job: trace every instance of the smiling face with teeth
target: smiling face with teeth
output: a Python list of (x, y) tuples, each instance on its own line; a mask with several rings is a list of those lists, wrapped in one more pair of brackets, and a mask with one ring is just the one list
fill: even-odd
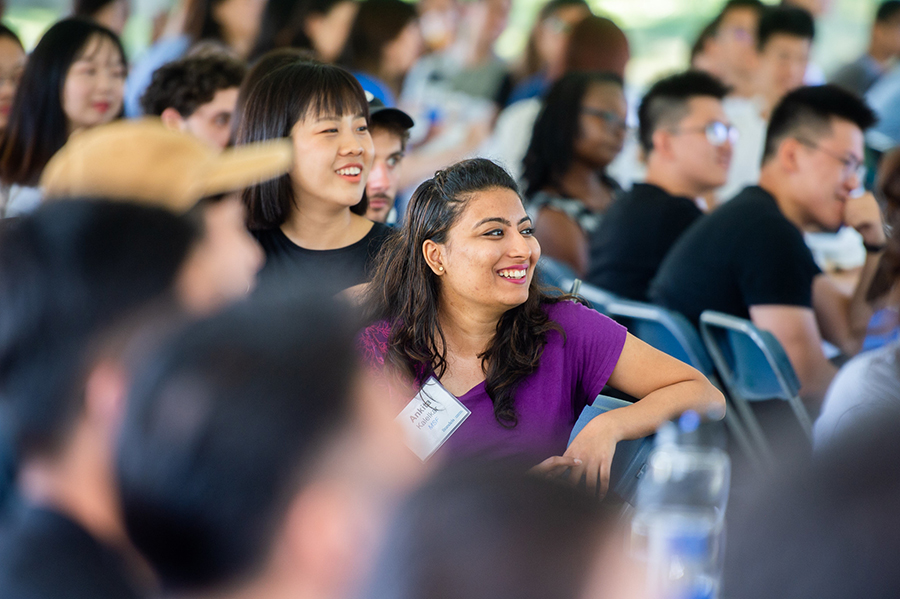
[(473, 193), (467, 200), (460, 216), (447, 233), (446, 242), (440, 244), (428, 239), (423, 247), (426, 259), (435, 274), (440, 277), (440, 295), (442, 304), (452, 303), (456, 306), (478, 310), (488, 309), (500, 314), (525, 302), (528, 298), (536, 264), (540, 256), (540, 246), (533, 234), (532, 222), (525, 210), (521, 199), (515, 191), (505, 188), (492, 188)]
[(360, 200), (364, 192), (367, 178), (374, 159), (374, 148), (365, 115), (360, 114), (327, 115), (310, 115), (297, 121), (291, 132), (295, 153), (295, 162), (291, 175), (297, 205), (314, 201), (329, 203), (344, 207), (355, 206)]

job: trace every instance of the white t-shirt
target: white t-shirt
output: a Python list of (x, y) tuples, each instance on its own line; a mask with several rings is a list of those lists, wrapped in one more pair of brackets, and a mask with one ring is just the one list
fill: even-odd
[(727, 97), (723, 102), (723, 108), (732, 125), (739, 131), (740, 137), (734, 148), (726, 184), (718, 190), (718, 197), (720, 202), (728, 201), (748, 185), (755, 185), (759, 182), (761, 160), (764, 148), (767, 123), (761, 116), (762, 99), (756, 98)]
[(858, 355), (842, 367), (831, 384), (825, 398), (821, 412), (815, 423), (813, 431), (815, 449), (820, 450), (858, 425), (878, 416), (882, 411), (900, 408), (900, 364), (898, 360), (900, 341), (896, 341), (881, 348)]

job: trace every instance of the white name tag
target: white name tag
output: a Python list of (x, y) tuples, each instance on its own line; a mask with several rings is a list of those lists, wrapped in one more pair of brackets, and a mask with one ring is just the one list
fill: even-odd
[(469, 416), (471, 412), (453, 395), (444, 388), (433, 376), (425, 382), (421, 390), (396, 418), (404, 431), (407, 445), (423, 462), (435, 453)]

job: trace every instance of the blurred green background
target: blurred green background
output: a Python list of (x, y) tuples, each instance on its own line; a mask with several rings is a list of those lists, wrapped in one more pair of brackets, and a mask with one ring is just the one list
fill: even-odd
[[(632, 48), (632, 58), (628, 75), (631, 82), (640, 86), (666, 73), (686, 66), (689, 49), (697, 33), (718, 11), (725, 0), (589, 0), (596, 13), (613, 19), (627, 32)], [(854, 59), (866, 46), (869, 27), (879, 0), (835, 0), (829, 13), (819, 21), (813, 59), (827, 74), (843, 63)], [(67, 14), (70, 8), (68, 0), (8, 0), (5, 20), (20, 33), (27, 47), (32, 47), (45, 29), (55, 20)], [(499, 41), (497, 50), (503, 57), (514, 60), (521, 52), (537, 10), (545, 0), (513, 0), (509, 26)], [(137, 56), (148, 46), (152, 16), (169, 7), (168, 0), (132, 0), (132, 15), (123, 40), (131, 58)]]

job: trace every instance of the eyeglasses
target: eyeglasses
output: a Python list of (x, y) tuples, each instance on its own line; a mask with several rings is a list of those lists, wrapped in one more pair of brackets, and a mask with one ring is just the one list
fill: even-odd
[(719, 121), (714, 121), (703, 127), (698, 127), (678, 129), (674, 129), (670, 132), (677, 134), (682, 133), (704, 133), (709, 143), (718, 148), (728, 142), (733, 146), (738, 142), (740, 135), (739, 131), (733, 126)]
[(858, 182), (862, 183), (865, 179), (867, 169), (861, 160), (854, 157), (841, 156), (832, 152), (809, 140), (798, 137), (795, 137), (798, 142), (811, 149), (820, 151), (838, 161), (843, 165), (842, 176), (844, 182), (852, 176), (856, 177)]
[(627, 130), (626, 120), (623, 117), (611, 111), (602, 110), (590, 107), (582, 107), (581, 112), (588, 115), (596, 117), (604, 121), (607, 126), (615, 130)]

